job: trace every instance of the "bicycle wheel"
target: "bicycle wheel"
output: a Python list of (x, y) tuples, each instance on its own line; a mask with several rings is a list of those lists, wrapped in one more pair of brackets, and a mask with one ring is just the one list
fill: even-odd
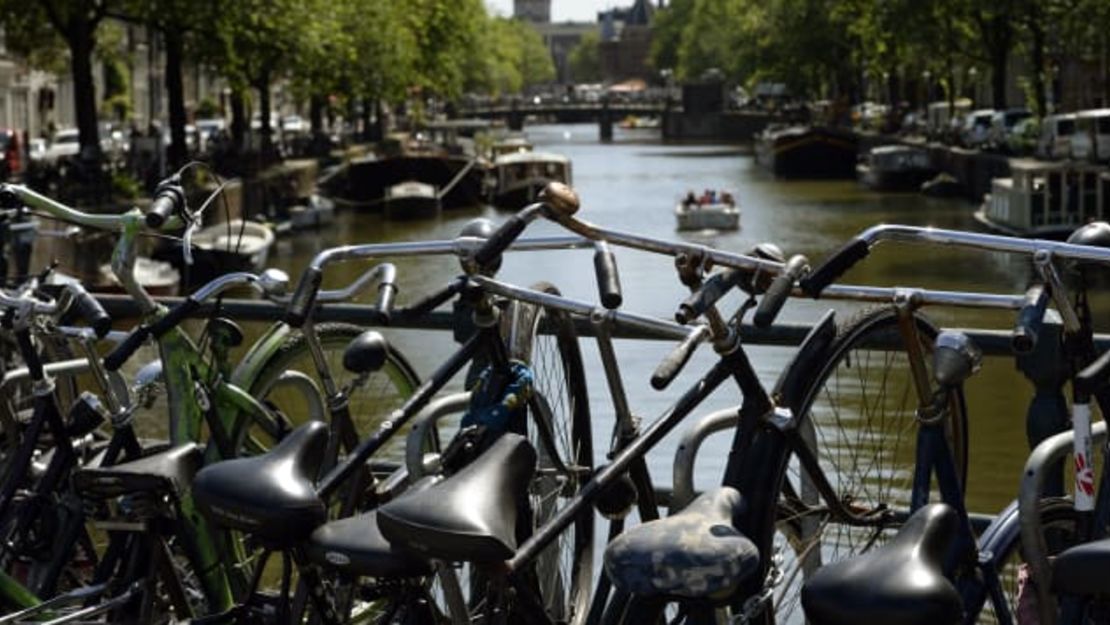
[[(1035, 623), (1039, 621), (1036, 604), (1036, 591), (1031, 582), (1028, 568), (1024, 560), (1020, 533), (1015, 532), (1012, 540), (1005, 544), (997, 545), (993, 549), (1003, 563), (998, 572), (1011, 621), (1015, 623)], [(1079, 517), (1070, 500), (1059, 498), (1041, 500), (1039, 513), (1049, 557), (1053, 556), (1078, 543)], [(979, 612), (977, 622), (984, 624), (1001, 623), (995, 606), (988, 597)]]
[[(572, 321), (566, 312), (513, 301), (504, 318), (505, 335), (511, 358), (527, 363), (534, 372), (534, 392), (529, 411), (528, 437), (538, 453), (537, 474), (530, 488), (533, 528), (540, 527), (560, 511), (590, 477), (594, 467), (588, 396), (580, 349)], [(591, 509), (582, 514), (542, 552), (535, 561), (534, 572), (541, 598), (552, 620), (570, 625), (583, 622), (587, 614), (592, 580), (594, 529), (594, 517)], [(559, 290), (548, 282), (531, 285), (532, 290), (558, 295)]]
[[(251, 394), (276, 409), (280, 421), (275, 431), (252, 424), (245, 424), (242, 420), (235, 427), (237, 449), (268, 448), (279, 438), (309, 418), (309, 406), (317, 401), (326, 406), (322, 385), (307, 342), (303, 334), (298, 332), (290, 335), (260, 369), (250, 388)], [(336, 385), (345, 390), (352, 420), (358, 432), (367, 432), (407, 399), (421, 382), (403, 354), (391, 345), (383, 368), (364, 376), (354, 375), (342, 366), (343, 351), (351, 341), (366, 329), (356, 325), (343, 323), (327, 323), (316, 326), (316, 332)], [(396, 436), (383, 450), (382, 457), (399, 461), (403, 456), (404, 436)], [(305, 380), (314, 387), (315, 397), (306, 396)], [(289, 381), (289, 371), (297, 377), (295, 384)]]
[[(842, 326), (822, 362), (813, 367), (812, 381), (794, 408), (801, 433), (816, 454), (822, 471), (844, 504), (859, 513), (884, 509), (903, 514), (909, 510), (915, 461), (918, 401), (903, 337), (898, 331), (897, 313), (890, 306), (865, 311)], [(864, 552), (893, 535), (898, 522), (882, 527), (853, 527), (837, 521), (820, 499), (810, 477), (802, 471), (796, 458), (791, 458), (780, 502), (778, 530), (770, 557), (776, 558), (783, 576), (774, 597), (776, 622), (803, 623), (798, 597), (804, 578), (819, 566)], [(967, 482), (966, 410), (962, 389), (957, 389), (943, 419), (961, 485)], [(939, 330), (921, 315), (914, 316), (927, 367), (931, 367), (931, 349)]]

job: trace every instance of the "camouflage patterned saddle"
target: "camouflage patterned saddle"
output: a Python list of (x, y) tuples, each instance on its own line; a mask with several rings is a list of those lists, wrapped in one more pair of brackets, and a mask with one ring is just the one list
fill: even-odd
[(742, 498), (738, 491), (728, 486), (701, 495), (681, 511), (665, 519), (649, 522), (627, 530), (610, 543), (605, 552), (604, 565), (607, 573), (618, 588), (640, 596), (674, 596), (686, 598), (713, 598), (727, 595), (758, 569), (759, 553), (754, 544), (734, 527), (733, 520), (742, 507)]

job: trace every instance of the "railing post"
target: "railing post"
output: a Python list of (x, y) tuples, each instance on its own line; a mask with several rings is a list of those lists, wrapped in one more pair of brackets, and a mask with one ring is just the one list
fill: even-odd
[(610, 97), (606, 94), (602, 100), (602, 105), (599, 117), (599, 134), (601, 142), (611, 142), (613, 137), (613, 125), (610, 107)]
[[(1033, 352), (1017, 356), (1017, 369), (1034, 385), (1034, 395), (1027, 410), (1026, 425), (1027, 438), (1031, 450), (1047, 438), (1067, 429), (1069, 424), (1068, 406), (1062, 389), (1069, 376), (1069, 366), (1063, 352), (1062, 325), (1059, 315), (1053, 310), (1048, 310)], [(1047, 474), (1045, 495), (1063, 495), (1063, 465), (1059, 462)]]
[(508, 118), (508, 126), (510, 131), (522, 131), (524, 126), (524, 114), (520, 109), (520, 97), (513, 97)]

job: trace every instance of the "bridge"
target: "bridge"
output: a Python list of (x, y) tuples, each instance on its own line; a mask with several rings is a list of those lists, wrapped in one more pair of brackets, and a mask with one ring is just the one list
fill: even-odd
[(611, 140), (614, 120), (620, 120), (629, 116), (646, 117), (663, 117), (670, 114), (683, 112), (681, 106), (665, 100), (635, 102), (609, 99), (604, 99), (597, 101), (572, 100), (568, 101), (543, 101), (539, 102), (518, 100), (507, 102), (461, 106), (457, 112), (461, 117), (485, 119), (504, 119), (511, 130), (522, 130), (525, 118), (529, 116), (548, 118), (558, 123), (575, 123), (598, 122), (602, 140)]

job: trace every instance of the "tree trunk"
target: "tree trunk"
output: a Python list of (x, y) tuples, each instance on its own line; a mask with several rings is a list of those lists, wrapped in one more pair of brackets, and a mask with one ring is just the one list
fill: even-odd
[(166, 56), (165, 72), (166, 87), (169, 100), (169, 118), (171, 142), (168, 151), (170, 166), (175, 170), (179, 168), (185, 163), (187, 156), (186, 134), (185, 133), (186, 117), (182, 68), (183, 44), (181, 33), (170, 28), (163, 31)]
[(259, 76), (259, 80), (256, 86), (259, 91), (259, 106), (261, 141), (261, 151), (265, 159), (269, 159), (273, 151), (272, 130), (270, 112), (271, 108), (270, 89), (270, 79), (269, 72), (264, 72)]
[(371, 124), (371, 108), (373, 105), (373, 99), (364, 97), (362, 101), (361, 119), (362, 135), (364, 141), (374, 140), (371, 137), (372, 133)]
[(992, 63), (992, 94), (993, 108), (1000, 110), (1006, 108), (1007, 60), (1008, 62), (1008, 49), (995, 48), (992, 52), (991, 65)]
[(1031, 48), (1032, 82), (1034, 93), (1034, 114), (1038, 117), (1042, 117), (1047, 114), (1045, 71), (1045, 50), (1046, 36), (1044, 31), (1042, 15), (1035, 11), (1029, 17), (1028, 25), (1031, 37)]
[(243, 91), (237, 88), (233, 88), (230, 95), (230, 103), (232, 115), (231, 128), (232, 141), (236, 152), (243, 153), (247, 124), (244, 97)]
[(323, 125), (323, 111), (325, 103), (325, 97), (320, 94), (313, 94), (310, 99), (310, 120), (311, 130), (313, 137), (317, 137), (323, 134), (324, 130)]
[(75, 12), (67, 38), (71, 54), (71, 69), (74, 86), (74, 104), (81, 151), (83, 155), (101, 155), (97, 118), (95, 84), (93, 78), (91, 58), (95, 44), (95, 36), (93, 28), (81, 12)]

